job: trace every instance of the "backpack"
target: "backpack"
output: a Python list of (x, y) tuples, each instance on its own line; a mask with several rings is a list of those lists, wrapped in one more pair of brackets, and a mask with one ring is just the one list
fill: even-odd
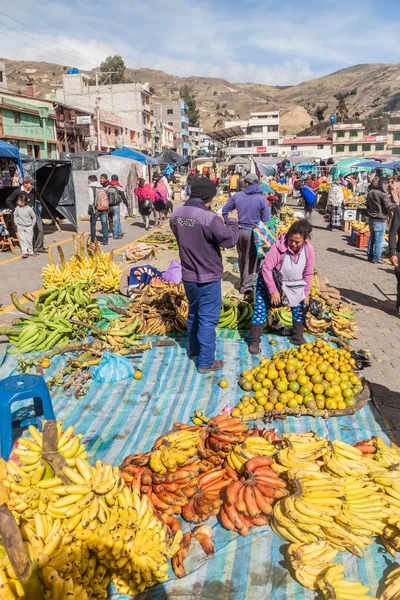
[(114, 186), (110, 186), (107, 190), (107, 196), (110, 208), (111, 207), (117, 206), (121, 203), (122, 199), (118, 189)]
[(107, 211), (109, 208), (109, 201), (107, 195), (107, 193), (104, 188), (97, 188), (96, 186), (94, 193), (94, 203), (95, 209), (101, 212)]

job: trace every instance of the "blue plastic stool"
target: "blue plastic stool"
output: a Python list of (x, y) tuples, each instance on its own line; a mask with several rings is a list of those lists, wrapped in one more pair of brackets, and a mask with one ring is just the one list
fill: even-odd
[(8, 377), (0, 381), (0, 441), (1, 455), (4, 460), (8, 460), (12, 447), (12, 429), (20, 426), (21, 421), (12, 421), (11, 412), (11, 405), (15, 402), (29, 399), (33, 399), (35, 414), (35, 418), (44, 415), (46, 420), (55, 420), (51, 399), (45, 380), (40, 376), (28, 374), (20, 374), (20, 375)]

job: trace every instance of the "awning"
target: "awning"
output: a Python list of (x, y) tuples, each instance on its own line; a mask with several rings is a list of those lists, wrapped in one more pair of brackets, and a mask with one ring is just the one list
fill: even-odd
[(24, 175), (24, 172), (22, 164), (18, 147), (0, 140), (0, 157), (9, 158), (13, 158), (17, 160), (22, 176)]
[(167, 149), (155, 157), (158, 164), (163, 165), (167, 165), (171, 164), (178, 167), (185, 166), (190, 164), (190, 160), (179, 154), (173, 150)]
[(159, 164), (158, 160), (150, 156), (144, 154), (140, 152), (126, 147), (116, 150), (112, 151), (110, 155), (119, 156), (117, 157), (132, 159), (147, 165), (154, 165)]
[(217, 141), (225, 141), (229, 139), (241, 136), (245, 133), (241, 126), (232, 127), (209, 132), (205, 132), (209, 137)]

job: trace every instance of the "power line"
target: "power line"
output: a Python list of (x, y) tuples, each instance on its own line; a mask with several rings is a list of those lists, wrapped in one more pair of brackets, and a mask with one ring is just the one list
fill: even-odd
[(39, 44), (45, 45), (46, 46), (52, 50), (52, 52), (55, 52), (61, 55), (67, 56), (70, 60), (72, 58), (75, 62), (77, 59), (71, 55), (59, 50), (55, 49), (51, 46), (50, 45), (35, 39), (35, 38), (12, 27), (1, 21), (0, 20), (0, 24), (7, 28), (12, 30), (29, 39), (30, 39)]
[[(69, 50), (71, 50), (68, 46), (56, 40), (45, 34), (41, 33), (35, 29), (19, 21), (5, 13), (1, 11), (0, 10), (0, 14), (1, 14), (21, 25), (50, 40), (60, 45), (61, 46), (63, 46)], [(79, 51), (73, 50), (74, 53), (79, 54), (97, 66), (97, 62), (95, 61), (90, 57)]]

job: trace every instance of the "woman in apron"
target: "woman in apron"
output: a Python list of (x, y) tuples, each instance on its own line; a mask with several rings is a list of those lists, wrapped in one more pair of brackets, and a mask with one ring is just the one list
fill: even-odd
[(283, 305), (291, 308), (293, 320), (293, 341), (297, 346), (304, 343), (304, 328), (305, 316), (304, 305), (308, 303), (314, 268), (315, 252), (309, 241), (312, 229), (311, 225), (307, 220), (303, 219), (294, 223), (286, 234), (281, 235), (269, 250), (257, 278), (255, 303), (249, 348), (250, 353), (257, 355), (260, 351), (261, 336), (271, 308)]

